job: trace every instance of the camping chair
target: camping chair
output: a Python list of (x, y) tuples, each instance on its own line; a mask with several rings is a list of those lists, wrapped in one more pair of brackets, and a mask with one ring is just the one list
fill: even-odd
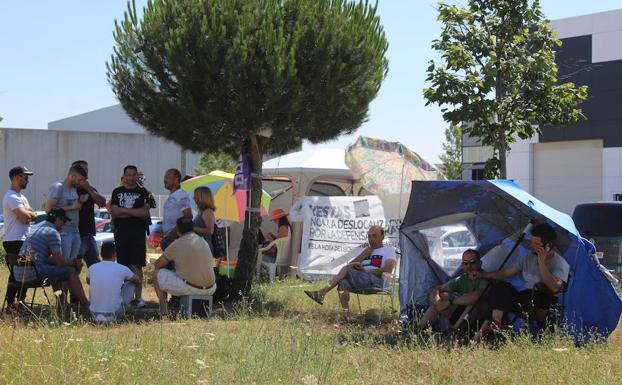
[[(9, 271), (9, 275), (7, 283), (6, 294), (2, 306), (2, 311), (4, 310), (6, 305), (8, 305), (8, 296), (9, 288), (15, 289), (18, 294), (23, 290), (29, 289), (33, 289), (30, 305), (30, 309), (32, 310), (37, 288), (42, 288), (45, 297), (50, 306), (52, 305), (45, 289), (45, 288), (51, 285), (45, 280), (41, 280), (35, 265), (32, 262), (32, 258), (28, 257), (20, 257), (16, 254), (12, 253), (6, 253), (6, 261)], [(36, 278), (27, 282), (16, 278), (14, 274), (14, 267), (19, 265), (28, 268), (32, 268)]]
[(396, 252), (396, 265), (393, 272), (389, 273), (383, 272), (383, 284), (382, 288), (377, 288), (370, 290), (350, 290), (350, 292), (356, 294), (360, 314), (362, 314), (362, 309), (359, 295), (370, 295), (377, 294), (381, 296), (380, 303), (380, 310), (378, 316), (378, 323), (380, 323), (382, 319), (382, 315), (384, 311), (384, 296), (388, 295), (391, 302), (391, 312), (395, 314), (395, 305), (394, 301), (396, 281), (397, 274), (396, 270), (399, 265), (400, 259), (400, 254)]
[[(258, 249), (259, 253), (257, 267), (257, 279), (259, 277), (262, 267), (266, 267), (268, 271), (270, 282), (274, 282), (278, 267), (289, 267), (289, 255), (291, 240), (291, 236), (286, 237), (278, 238), (269, 243), (268, 245), (262, 248)], [(275, 262), (271, 263), (263, 261), (264, 253), (271, 249), (274, 245), (277, 249), (277, 253)]]

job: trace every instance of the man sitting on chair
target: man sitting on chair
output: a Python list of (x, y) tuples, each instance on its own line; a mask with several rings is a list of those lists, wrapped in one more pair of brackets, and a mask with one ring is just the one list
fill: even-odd
[(357, 257), (341, 269), (328, 285), (317, 291), (305, 291), (305, 294), (316, 302), (321, 305), (326, 294), (335, 287), (338, 287), (340, 301), (345, 318), (349, 318), (349, 291), (360, 292), (383, 289), (383, 273), (392, 273), (396, 263), (396, 257), (395, 252), (392, 248), (383, 246), (384, 230), (382, 227), (375, 225), (370, 228), (368, 232), (368, 240), (369, 246)]
[[(462, 265), (463, 273), (444, 284), (435, 287), (430, 293), (430, 306), (419, 321), (417, 326), (421, 329), (429, 327), (437, 321), (439, 315), (450, 319), (450, 323), (455, 323), (468, 305), (473, 305), (478, 301), (484, 290), (488, 285), (488, 281), (477, 277), (477, 272), (481, 271), (480, 253), (476, 250), (472, 249), (467, 249), (462, 255)], [(479, 306), (473, 313), (472, 319), (479, 319), (485, 309)], [(485, 305), (484, 301), (480, 301), (480, 305)]]
[[(84, 292), (79, 276), (82, 263), (80, 259), (68, 260), (63, 256), (61, 246), (61, 237), (59, 231), (69, 219), (62, 208), (53, 208), (46, 214), (46, 221), (29, 234), (21, 248), (19, 255), (20, 259), (31, 258), (37, 272), (30, 267), (15, 265), (14, 272), (16, 280), (26, 282), (38, 279), (51, 283), (54, 290), (62, 290), (64, 295), (68, 289), (80, 304), (80, 311), (85, 318), (89, 318), (89, 303)], [(65, 295), (61, 298), (64, 302)]]
[[(160, 305), (160, 312), (162, 316), (168, 316), (167, 293), (177, 296), (200, 295), (212, 295), (216, 290), (215, 276), (212, 261), (213, 257), (208, 244), (202, 237), (193, 232), (193, 220), (184, 216), (176, 220), (177, 233), (179, 237), (168, 246), (162, 255), (155, 261), (154, 286)], [(171, 262), (175, 262), (175, 272), (164, 268)]]

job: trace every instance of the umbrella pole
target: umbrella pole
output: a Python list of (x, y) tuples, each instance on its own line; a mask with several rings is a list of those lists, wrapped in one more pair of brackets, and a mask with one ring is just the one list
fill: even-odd
[[(532, 218), (522, 232), (509, 252), (497, 270), (501, 270), (507, 262), (511, 256), (525, 238), (526, 234), (530, 231), (534, 224), (534, 220)], [(461, 318), (458, 322), (453, 328), (458, 329), (461, 325), (463, 321), (469, 321), (469, 318), (472, 313), (478, 306), (482, 299), (489, 290), (492, 285), (488, 284), (482, 292), (465, 316)]]

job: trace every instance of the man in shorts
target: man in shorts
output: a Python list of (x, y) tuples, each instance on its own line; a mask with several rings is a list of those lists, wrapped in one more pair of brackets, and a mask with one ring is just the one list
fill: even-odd
[[(154, 286), (160, 305), (160, 314), (164, 317), (169, 316), (167, 300), (167, 293), (175, 296), (198, 295), (213, 295), (216, 290), (215, 275), (212, 263), (212, 254), (206, 241), (193, 231), (193, 223), (191, 218), (182, 217), (176, 220), (176, 230), (180, 236), (168, 246), (155, 263)], [(175, 262), (175, 271), (164, 268), (171, 262)]]
[(55, 290), (62, 290), (64, 294), (68, 289), (79, 302), (81, 313), (85, 318), (89, 318), (89, 303), (85, 295), (79, 276), (82, 263), (81, 259), (65, 259), (62, 253), (60, 229), (70, 220), (62, 208), (51, 208), (46, 217), (46, 221), (29, 234), (23, 244), (19, 254), (20, 260), (31, 259), (34, 267), (29, 267), (19, 263), (14, 269), (15, 278), (19, 281), (28, 282), (38, 278), (50, 282)]
[[(111, 208), (114, 225), (114, 236), (118, 263), (128, 267), (142, 282), (143, 278), (142, 268), (146, 265), (146, 232), (148, 228), (145, 218), (150, 216), (148, 201), (149, 193), (145, 188), (138, 185), (137, 180), (138, 172), (136, 166), (129, 165), (124, 168), (123, 175), (123, 184), (113, 190), (111, 200)], [(145, 303), (142, 297), (142, 285), (136, 285), (134, 304), (137, 307), (144, 307)]]
[(67, 259), (76, 259), (79, 252), (81, 242), (79, 228), (79, 213), (83, 203), (88, 199), (88, 195), (78, 196), (77, 188), (86, 180), (87, 174), (85, 169), (79, 165), (72, 165), (69, 170), (64, 180), (57, 181), (50, 186), (45, 206), (45, 211), (48, 212), (53, 208), (62, 208), (70, 220), (64, 225), (60, 231), (62, 242), (62, 247), (63, 257)]
[(345, 319), (348, 319), (350, 314), (349, 307), (349, 292), (354, 291), (358, 292), (361, 291), (382, 289), (383, 285), (383, 273), (392, 273), (396, 264), (396, 256), (393, 248), (383, 246), (384, 230), (382, 227), (375, 225), (370, 228), (368, 232), (368, 240), (369, 246), (358, 256), (340, 270), (340, 271), (327, 286), (317, 291), (305, 291), (305, 294), (319, 304), (323, 304), (323, 300), (326, 294), (331, 290), (336, 287), (338, 288), (339, 297)]

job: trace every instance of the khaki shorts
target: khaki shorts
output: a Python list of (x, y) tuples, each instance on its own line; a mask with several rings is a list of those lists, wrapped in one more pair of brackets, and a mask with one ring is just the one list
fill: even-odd
[(216, 284), (206, 290), (202, 290), (188, 285), (173, 271), (166, 269), (160, 269), (157, 274), (157, 278), (160, 289), (165, 292), (175, 296), (198, 295), (213, 295), (216, 290)]

